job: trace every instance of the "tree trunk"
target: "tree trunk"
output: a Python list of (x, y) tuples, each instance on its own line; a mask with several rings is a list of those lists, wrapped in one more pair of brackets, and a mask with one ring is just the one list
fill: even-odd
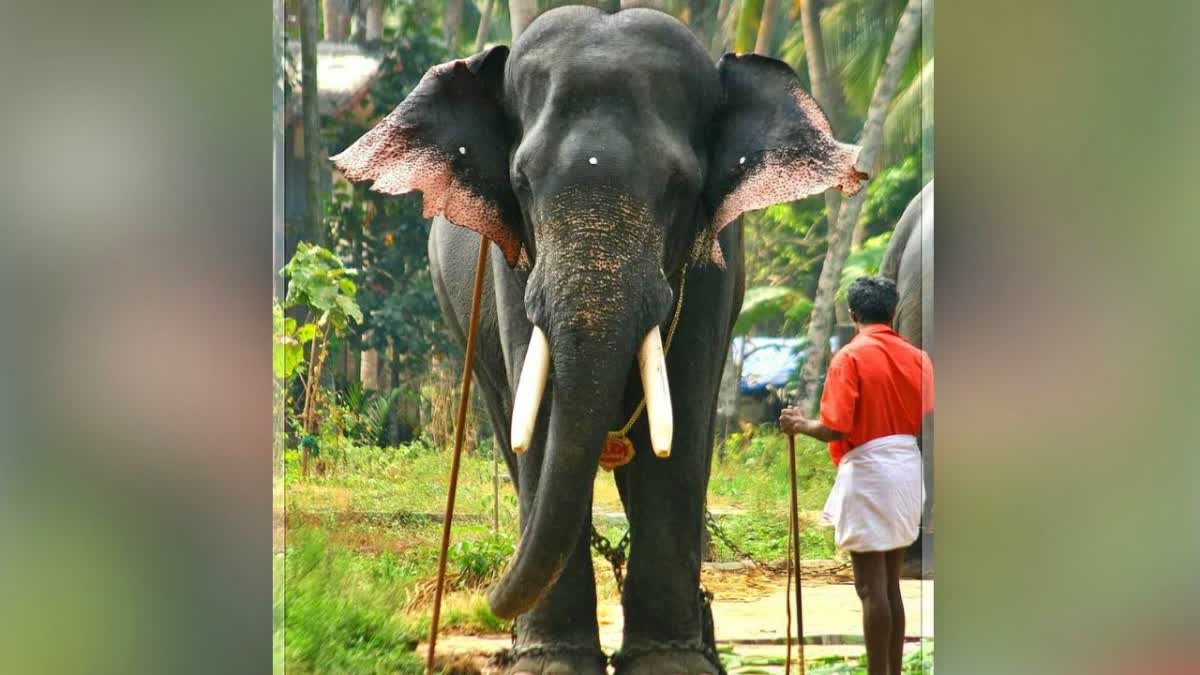
[(317, 19), (316, 0), (302, 0), (301, 21), (302, 112), (306, 199), (304, 227), (305, 235), (310, 242), (321, 243), (321, 203), (320, 194), (321, 162), (322, 158), (319, 123), (317, 68)]
[(464, 11), (464, 0), (446, 0), (443, 18), (443, 30), (447, 53), (453, 56), (458, 54), (457, 42)]
[(379, 373), (378, 352), (373, 348), (367, 347), (361, 352), (360, 363), (360, 377), (362, 388), (367, 391), (377, 391), (380, 389), (379, 384)]
[(735, 0), (720, 0), (711, 38), (709, 54), (715, 60), (721, 56), (726, 44), (726, 37), (729, 33), (727, 24), (730, 16), (733, 14), (732, 9)]
[(477, 33), (475, 40), (473, 53), (478, 53), (483, 49), (488, 33), (495, 0), (486, 0), (484, 7), (482, 11)]
[[(813, 96), (821, 108), (825, 112), (835, 136), (839, 136), (844, 132), (845, 118), (845, 105), (841, 89), (828, 72), (817, 0), (802, 0), (801, 11), (802, 27), (806, 58)], [(842, 202), (841, 193), (835, 190), (828, 190), (825, 195), (827, 212), (830, 223), (836, 223)]]
[(758, 32), (758, 23), (761, 13), (762, 0), (740, 0), (740, 4), (734, 39), (734, 51), (740, 54), (750, 52)]
[[(329, 0), (322, 0), (324, 36), (324, 41), (344, 41), (348, 35), (343, 32), (343, 18), (341, 10), (341, 3)], [(306, 4), (311, 0), (300, 0)], [(312, 0), (313, 3), (318, 0)], [(302, 14), (306, 10), (302, 10)]]
[[(866, 188), (844, 200), (834, 227), (830, 229), (828, 250), (822, 267), (808, 332), (808, 353), (801, 377), (802, 385), (801, 407), (808, 414), (815, 410), (818, 381), (828, 354), (836, 296), (842, 272), (849, 250), (850, 239), (866, 196)], [(861, 148), (857, 165), (873, 175), (882, 140), (885, 119), (910, 54), (919, 36), (921, 24), (921, 0), (909, 0), (897, 27), (888, 55), (874, 90), (860, 142)]]
[(841, 90), (831, 78), (828, 71), (823, 42), (823, 34), (819, 19), (819, 11), (815, 0), (802, 0), (801, 13), (803, 38), (805, 47), (805, 53), (813, 96), (828, 118), (835, 135), (843, 131), (844, 119), (844, 103)]
[(382, 39), (383, 35), (384, 0), (369, 0), (366, 13), (365, 39), (369, 41)]
[(512, 43), (515, 44), (519, 36), (537, 15), (537, 5), (536, 0), (510, 0), (509, 6), (511, 22)]
[(774, 30), (778, 4), (778, 0), (764, 0), (754, 52), (760, 55), (767, 56), (771, 56), (771, 41)]

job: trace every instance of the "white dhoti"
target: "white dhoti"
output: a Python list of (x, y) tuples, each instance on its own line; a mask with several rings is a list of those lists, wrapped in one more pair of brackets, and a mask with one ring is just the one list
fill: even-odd
[(853, 552), (875, 552), (888, 551), (908, 546), (917, 538), (924, 499), (922, 460), (916, 437), (909, 435), (893, 435), (873, 439), (851, 450), (841, 460), (833, 488), (824, 507), (823, 520), (834, 526), (836, 545), (843, 550)]

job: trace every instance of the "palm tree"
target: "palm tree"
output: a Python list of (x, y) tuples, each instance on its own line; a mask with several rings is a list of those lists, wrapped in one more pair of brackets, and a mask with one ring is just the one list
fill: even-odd
[(446, 49), (448, 54), (456, 55), (458, 51), (457, 40), (463, 17), (465, 0), (447, 0), (444, 5), (443, 22), (443, 30)]
[[(819, 279), (808, 332), (809, 351), (801, 376), (801, 407), (808, 414), (814, 410), (818, 380), (828, 354), (830, 335), (833, 327), (836, 293), (850, 248), (850, 240), (866, 195), (865, 189), (844, 200), (829, 234), (829, 246)], [(921, 0), (909, 0), (897, 26), (885, 61), (872, 95), (860, 141), (861, 149), (857, 165), (874, 174), (882, 143), (886, 117), (921, 29)]]
[(775, 27), (775, 19), (778, 7), (778, 0), (764, 0), (762, 10), (754, 52), (764, 56), (771, 56), (770, 43)]
[(486, 41), (494, 5), (494, 0), (486, 0), (486, 1), (481, 13), (477, 34), (475, 40), (473, 53), (477, 53), (481, 51)]
[(511, 42), (515, 43), (520, 34), (538, 14), (538, 4), (536, 0), (509, 0), (509, 9), (511, 21)]

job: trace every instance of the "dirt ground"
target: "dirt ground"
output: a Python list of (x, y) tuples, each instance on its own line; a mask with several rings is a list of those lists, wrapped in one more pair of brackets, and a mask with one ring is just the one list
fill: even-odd
[[(713, 609), (718, 647), (729, 648), (740, 657), (784, 657), (786, 630), (785, 600), (787, 596), (785, 575), (754, 569), (717, 569), (710, 566), (704, 570), (703, 583), (714, 595)], [(806, 660), (834, 656), (858, 656), (862, 654), (861, 605), (852, 585), (849, 570), (831, 561), (805, 561), (802, 597)], [(933, 581), (903, 580), (902, 589), (906, 611), (906, 634), (910, 639), (908, 650), (919, 649), (919, 638), (933, 639)], [(456, 635), (452, 633), (439, 637), (438, 657), (450, 659), (469, 655), (487, 674), (486, 661), (491, 654), (510, 645), (510, 635)], [(618, 648), (621, 641), (622, 619), (620, 603), (613, 599), (602, 599), (598, 608), (602, 644), (607, 654)], [(753, 666), (756, 673), (784, 673), (781, 666)], [(424, 653), (426, 646), (421, 644), (417, 653)]]

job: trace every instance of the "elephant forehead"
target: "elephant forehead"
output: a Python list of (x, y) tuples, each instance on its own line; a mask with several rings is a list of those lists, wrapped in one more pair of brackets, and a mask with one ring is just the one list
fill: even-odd
[[(629, 10), (611, 16), (600, 12), (567, 12), (559, 20), (531, 26), (510, 54), (505, 85), (519, 117), (537, 116), (548, 103), (569, 111), (572, 105), (590, 108), (606, 103), (637, 106), (644, 109), (676, 110), (668, 117), (706, 117), (719, 99), (719, 79), (708, 55), (683, 23), (658, 12)], [(538, 19), (554, 18), (551, 11)]]

